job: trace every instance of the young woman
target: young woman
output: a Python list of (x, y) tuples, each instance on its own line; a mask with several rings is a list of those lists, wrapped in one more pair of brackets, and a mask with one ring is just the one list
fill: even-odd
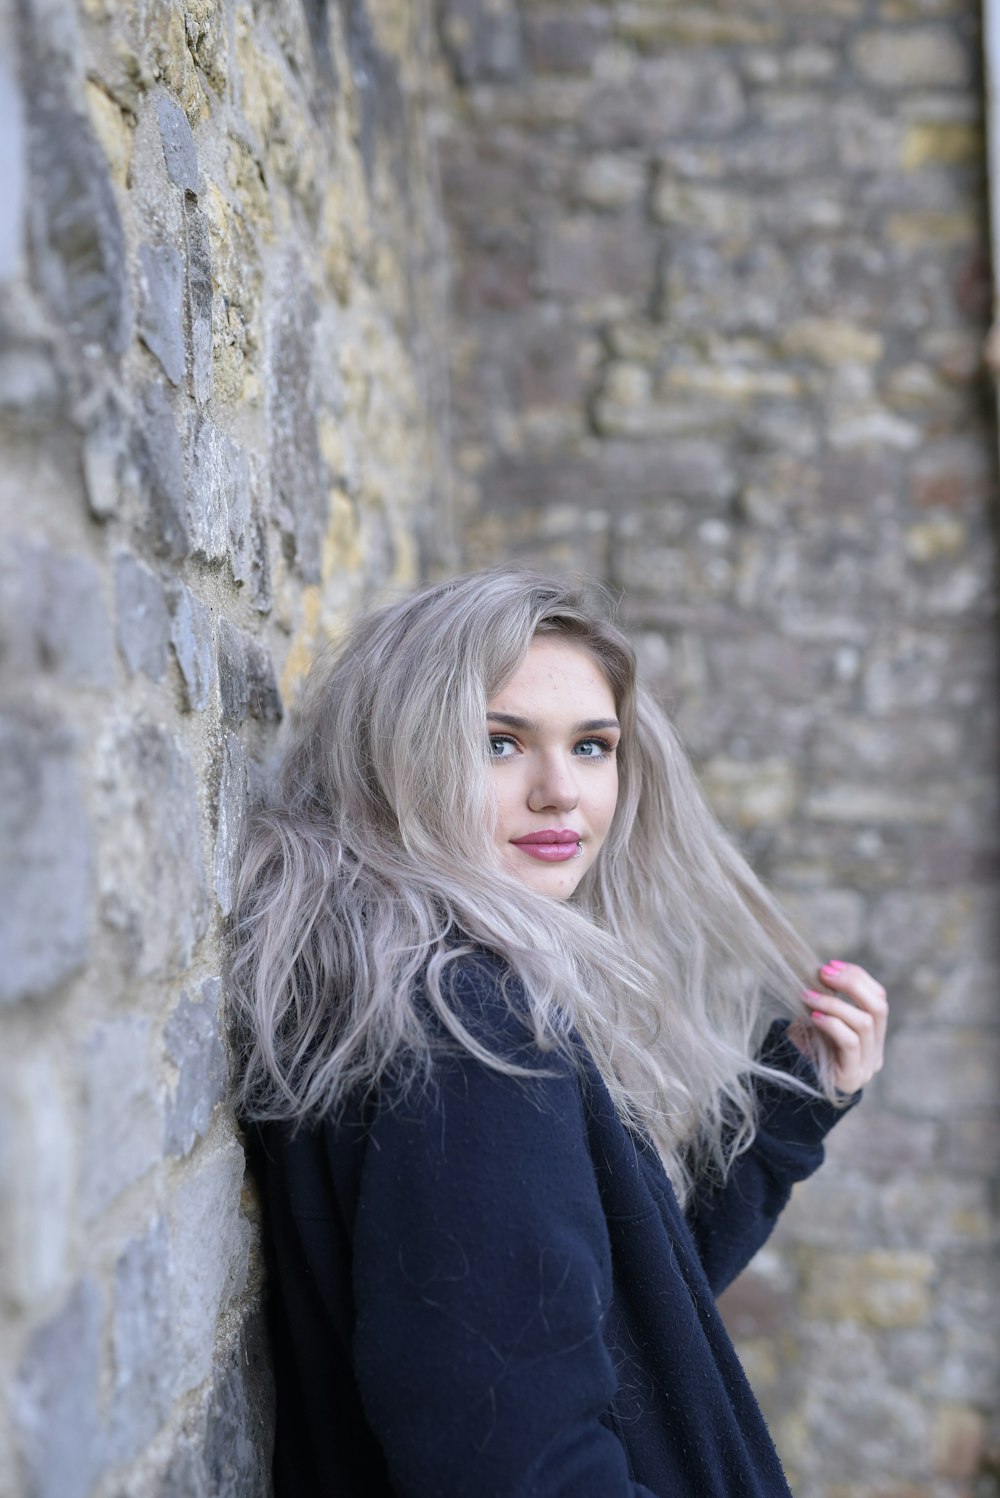
[(562, 582), (520, 571), (455, 578), (374, 614), (357, 627), (333, 664), (315, 672), (273, 796), (256, 814), (244, 849), (232, 979), (243, 1049), (240, 1099), (266, 1207), (278, 1411), (275, 1468), (277, 1498), (431, 1498), (721, 1498), (789, 1493), (777, 1457), (713, 1299), (763, 1243), (794, 1184), (820, 1165), (825, 1134), (882, 1062), (886, 995), (862, 968), (833, 959), (820, 967), (711, 817), (667, 719), (637, 685), (631, 646), (591, 601)]

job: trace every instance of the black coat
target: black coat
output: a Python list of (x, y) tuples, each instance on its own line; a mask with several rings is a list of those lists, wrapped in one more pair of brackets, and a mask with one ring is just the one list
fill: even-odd
[[(788, 1489), (765, 1423), (715, 1306), (715, 1295), (741, 1270), (768, 1235), (794, 1184), (817, 1168), (838, 1109), (775, 1085), (759, 1088), (759, 1127), (753, 1147), (737, 1159), (724, 1190), (698, 1194), (684, 1216), (653, 1146), (624, 1127), (590, 1058), (579, 1067), (534, 1048), (500, 993), (501, 965), (485, 956), (461, 960), (457, 990), (469, 1021), (489, 1044), (545, 1073), (525, 1081), (504, 1076), (462, 1053), (438, 1063), (432, 1087), (380, 1099), (293, 1137), (285, 1125), (253, 1126), (250, 1132), (266, 1208), (278, 1405), (275, 1477), (277, 1498), (557, 1498), (787, 1498)], [(776, 1025), (769, 1038), (768, 1060), (805, 1075), (808, 1065)]]

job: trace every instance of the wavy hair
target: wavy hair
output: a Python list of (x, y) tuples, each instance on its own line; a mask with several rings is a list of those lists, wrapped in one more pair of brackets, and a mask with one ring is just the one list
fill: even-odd
[[(336, 1112), (349, 1093), (374, 1090), (389, 1075), (428, 1078), (440, 1031), (499, 1071), (520, 1071), (467, 1028), (449, 980), (449, 966), (473, 950), (494, 952), (521, 981), (533, 1037), (542, 1048), (572, 1051), (571, 1030), (582, 1037), (625, 1122), (652, 1135), (682, 1201), (695, 1178), (721, 1179), (755, 1132), (752, 1078), (760, 1073), (810, 1091), (755, 1059), (774, 1018), (802, 1019), (801, 989), (813, 980), (817, 961), (713, 817), (666, 714), (637, 683), (635, 654), (601, 593), (529, 571), (504, 569), (452, 578), (372, 613), (357, 624), (338, 653), (315, 661), (275, 783), (249, 817), (238, 870), (230, 977), (240, 1056), (237, 1106), (244, 1118), (305, 1120)], [(607, 840), (569, 901), (540, 897), (505, 871), (492, 837), (491, 773), (484, 747), (487, 703), (516, 671), (535, 636), (569, 639), (595, 656), (611, 687), (621, 724), (618, 801)], [(822, 1092), (835, 1097), (823, 1048), (813, 1041)]]

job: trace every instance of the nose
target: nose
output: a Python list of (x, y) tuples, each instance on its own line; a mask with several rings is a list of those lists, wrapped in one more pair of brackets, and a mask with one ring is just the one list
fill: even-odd
[(580, 796), (577, 780), (572, 767), (563, 753), (556, 751), (541, 756), (528, 796), (528, 808), (533, 811), (551, 810), (564, 812), (574, 809), (579, 802)]

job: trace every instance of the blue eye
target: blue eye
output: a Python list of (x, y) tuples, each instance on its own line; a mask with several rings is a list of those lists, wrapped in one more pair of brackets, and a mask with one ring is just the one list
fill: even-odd
[[(514, 739), (508, 735), (498, 734), (490, 734), (488, 738), (488, 752), (490, 758), (497, 760), (511, 758), (516, 749), (516, 744)], [(510, 752), (505, 752), (508, 748)]]
[(589, 738), (580, 741), (574, 748), (579, 757), (595, 759), (601, 759), (609, 756), (613, 751), (613, 745), (608, 741), (601, 738)]

